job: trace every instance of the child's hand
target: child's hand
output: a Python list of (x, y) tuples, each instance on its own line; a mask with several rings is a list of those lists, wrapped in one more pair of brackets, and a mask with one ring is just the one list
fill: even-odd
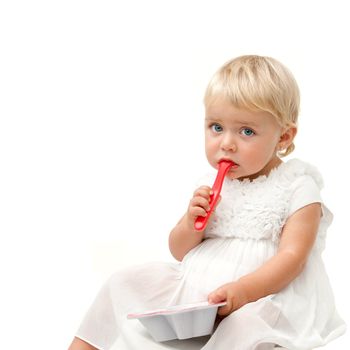
[(227, 304), (223, 306), (218, 309), (218, 316), (226, 316), (238, 309), (249, 302), (248, 297), (245, 290), (242, 285), (238, 282), (232, 282), (224, 285), (220, 287), (208, 295), (208, 302), (212, 304), (226, 301)]
[(207, 212), (210, 208), (209, 201), (210, 203), (210, 196), (212, 192), (211, 188), (207, 186), (201, 186), (195, 191), (188, 207), (187, 214), (188, 222), (191, 228), (195, 227), (194, 226), (195, 221), (199, 215), (205, 217), (207, 214)]

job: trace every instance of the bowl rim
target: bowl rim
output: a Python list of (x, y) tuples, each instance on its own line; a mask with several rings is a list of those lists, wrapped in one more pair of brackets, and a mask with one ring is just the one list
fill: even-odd
[(193, 303), (176, 305), (164, 308), (155, 309), (143, 312), (137, 313), (129, 313), (127, 316), (128, 319), (136, 319), (163, 315), (163, 316), (189, 312), (208, 309), (215, 308), (226, 305), (226, 302), (214, 303), (210, 303), (207, 301), (203, 301), (201, 302)]

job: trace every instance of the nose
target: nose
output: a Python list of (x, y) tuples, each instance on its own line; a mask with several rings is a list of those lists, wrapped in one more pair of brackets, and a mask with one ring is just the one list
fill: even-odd
[(233, 135), (232, 134), (227, 132), (223, 135), (221, 145), (222, 150), (226, 151), (235, 152), (237, 151), (237, 146), (236, 141)]

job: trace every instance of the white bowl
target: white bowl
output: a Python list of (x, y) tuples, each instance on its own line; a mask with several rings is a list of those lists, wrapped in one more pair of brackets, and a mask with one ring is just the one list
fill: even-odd
[(129, 319), (138, 319), (147, 329), (155, 340), (159, 342), (175, 339), (184, 339), (212, 334), (218, 307), (225, 305), (225, 302), (214, 304), (210, 304), (207, 302), (201, 302), (199, 303), (173, 306), (164, 309), (160, 309), (134, 314), (130, 314), (126, 317)]

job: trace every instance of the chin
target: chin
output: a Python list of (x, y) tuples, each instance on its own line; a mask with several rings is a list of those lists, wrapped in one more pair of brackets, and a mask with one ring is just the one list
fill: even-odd
[(236, 179), (244, 178), (246, 176), (239, 174), (240, 173), (233, 171), (235, 170), (229, 170), (227, 174), (226, 173), (226, 178), (233, 180)]

